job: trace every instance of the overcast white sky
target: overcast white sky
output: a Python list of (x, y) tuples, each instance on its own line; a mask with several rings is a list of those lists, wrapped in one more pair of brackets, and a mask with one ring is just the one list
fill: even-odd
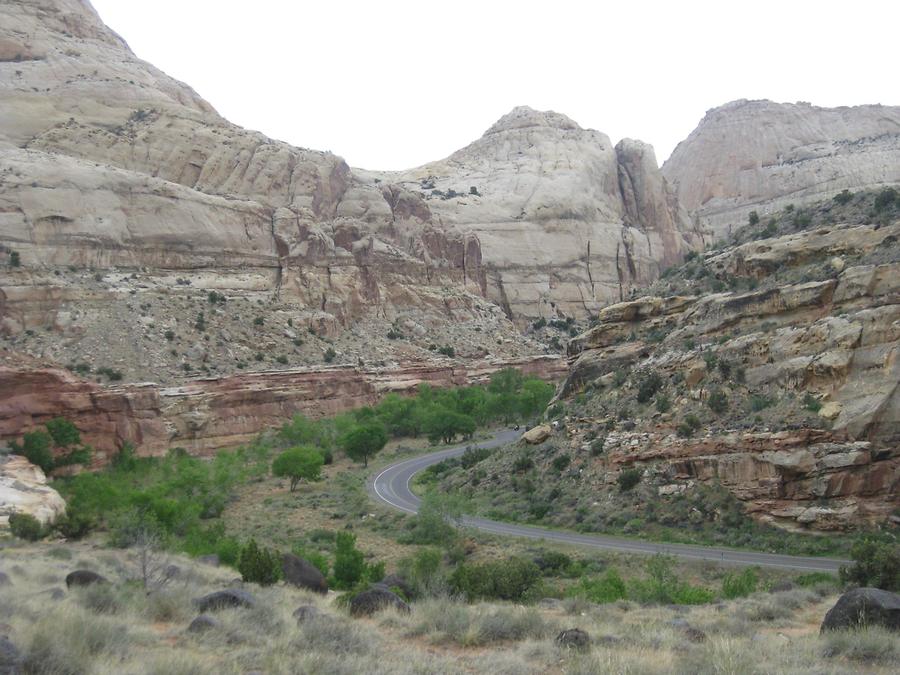
[(896, 73), (900, 3), (887, 1), (821, 2), (794, 0), (741, 2), (553, 1), (506, 1), (306, 0), (91, 0), (105, 22), (125, 38), (137, 55), (192, 86), (231, 121), (296, 145), (336, 152), (353, 166), (383, 170), (408, 168), (442, 158), (480, 136), (495, 120), (518, 104), (565, 113), (583, 126), (606, 132), (614, 142), (625, 136), (653, 143), (660, 163), (697, 124), (707, 109), (738, 98), (760, 98), (831, 106), (867, 103), (900, 104)]

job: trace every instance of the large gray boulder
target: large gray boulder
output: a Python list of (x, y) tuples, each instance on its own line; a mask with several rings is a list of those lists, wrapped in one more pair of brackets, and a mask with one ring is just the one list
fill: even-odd
[(399, 596), (387, 589), (376, 587), (360, 593), (351, 600), (349, 606), (351, 615), (355, 617), (370, 616), (389, 607), (394, 607), (403, 612), (409, 612), (410, 608), (408, 604), (402, 600)]
[(187, 629), (188, 632), (195, 633), (202, 633), (212, 629), (216, 628), (220, 625), (218, 620), (206, 614), (201, 614), (192, 620)]
[(555, 641), (558, 646), (562, 648), (581, 650), (589, 649), (591, 642), (589, 635), (583, 630), (576, 628), (572, 628), (563, 631), (556, 637)]
[(104, 584), (109, 583), (106, 578), (99, 574), (89, 570), (76, 570), (66, 576), (65, 581), (68, 589), (74, 586), (87, 586), (95, 584)]
[(857, 588), (843, 594), (836, 603), (827, 613), (821, 626), (821, 631), (851, 628), (862, 626), (878, 625), (896, 631), (900, 631), (900, 595), (887, 591), (875, 588)]
[(201, 613), (235, 607), (243, 607), (250, 608), (256, 606), (256, 599), (249, 593), (240, 589), (226, 589), (211, 593), (194, 600), (195, 605)]
[(322, 573), (313, 565), (305, 559), (290, 553), (285, 553), (282, 559), (283, 578), (287, 583), (319, 593), (327, 593), (328, 589), (327, 581)]

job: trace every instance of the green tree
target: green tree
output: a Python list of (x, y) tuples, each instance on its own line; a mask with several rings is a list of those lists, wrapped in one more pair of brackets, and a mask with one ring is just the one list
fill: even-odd
[(350, 532), (342, 531), (337, 534), (333, 572), (336, 587), (346, 589), (352, 588), (362, 579), (365, 571), (364, 554), (356, 548), (356, 536)]
[(30, 514), (17, 512), (9, 515), (9, 525), (11, 533), (18, 538), (30, 541), (37, 541), (45, 536), (46, 531), (39, 520)]
[(893, 592), (900, 592), (900, 544), (894, 543), (880, 542), (871, 538), (867, 538), (855, 543), (851, 548), (851, 559), (855, 562), (850, 566), (841, 566), (840, 571), (840, 578), (843, 583), (861, 586), (870, 586)]
[(256, 583), (263, 585), (271, 585), (277, 582), (281, 573), (281, 567), (278, 555), (266, 548), (258, 546), (252, 538), (240, 553), (237, 567), (244, 581)]
[(519, 396), (519, 414), (525, 419), (530, 419), (542, 413), (546, 408), (554, 394), (555, 388), (550, 384), (536, 378), (531, 378), (523, 382)]
[(61, 417), (57, 417), (46, 423), (45, 426), (51, 437), (54, 445), (61, 447), (66, 447), (79, 444), (81, 441), (79, 432), (73, 423), (66, 419)]
[(324, 458), (318, 450), (310, 446), (297, 446), (282, 453), (273, 461), (272, 468), (273, 476), (290, 478), (290, 492), (294, 491), (301, 480), (314, 481), (320, 480)]
[(425, 418), (423, 429), (431, 442), (437, 442), (442, 441), (448, 444), (453, 442), (459, 434), (468, 439), (473, 435), (476, 427), (474, 420), (468, 416), (442, 407), (432, 409)]
[(378, 453), (387, 443), (388, 437), (383, 427), (377, 423), (359, 425), (346, 433), (339, 438), (339, 445), (349, 457), (355, 461), (362, 461), (367, 468), (368, 458)]

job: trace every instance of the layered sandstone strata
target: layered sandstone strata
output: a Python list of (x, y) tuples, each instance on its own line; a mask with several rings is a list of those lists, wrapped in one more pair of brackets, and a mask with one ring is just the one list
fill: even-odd
[(718, 239), (746, 223), (749, 212), (755, 210), (762, 216), (791, 204), (801, 205), (831, 196), (845, 189), (852, 191), (900, 184), (900, 108), (878, 105), (831, 108), (823, 108), (804, 103), (777, 103), (766, 100), (738, 100), (710, 110), (692, 133), (678, 145), (662, 168), (662, 173), (675, 188), (680, 202)]

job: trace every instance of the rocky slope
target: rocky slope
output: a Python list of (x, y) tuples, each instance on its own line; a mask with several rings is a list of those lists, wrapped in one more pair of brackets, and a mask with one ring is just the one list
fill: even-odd
[(819, 532), (900, 522), (900, 198), (881, 212), (878, 222), (865, 224), (877, 195), (860, 194), (841, 204), (832, 201), (809, 208), (805, 229), (797, 229), (793, 211), (741, 234), (742, 243), (711, 250), (668, 272), (640, 297), (603, 308), (589, 329), (568, 342), (570, 371), (548, 413), (558, 426), (535, 429), (519, 446), (446, 474), (440, 485), (472, 496), (482, 514), (584, 530), (678, 537), (701, 531), (727, 545), (751, 545), (742, 514), (789, 529)]
[(844, 189), (854, 190), (900, 184), (900, 108), (877, 105), (833, 108), (823, 108), (804, 103), (782, 104), (766, 100), (738, 100), (710, 110), (686, 140), (679, 144), (662, 168), (662, 173), (675, 187), (680, 201), (717, 240), (747, 222), (748, 212), (755, 210), (762, 216), (792, 203), (802, 205), (831, 195)]
[(583, 130), (565, 116), (519, 108), (502, 119), (479, 140), (444, 161), (398, 175), (354, 170), (335, 155), (291, 146), (229, 124), (189, 88), (135, 57), (121, 38), (105, 27), (86, 0), (24, 0), (0, 6), (0, 264), (0, 331), (9, 347), (65, 364), (119, 372), (127, 379), (172, 381), (197, 372), (225, 374), (262, 362), (287, 359), (290, 365), (315, 365), (331, 346), (342, 363), (428, 361), (436, 348), (451, 345), (463, 358), (518, 357), (546, 350), (517, 333), (529, 317), (593, 313), (608, 300), (622, 298), (634, 283), (647, 283), (695, 242), (646, 144), (624, 140), (616, 149), (602, 133)]

